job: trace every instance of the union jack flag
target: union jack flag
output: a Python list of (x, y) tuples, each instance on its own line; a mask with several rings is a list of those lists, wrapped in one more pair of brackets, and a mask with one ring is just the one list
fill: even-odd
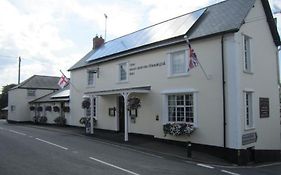
[(189, 58), (188, 71), (189, 71), (193, 68), (198, 66), (199, 65), (199, 61), (198, 61), (196, 53), (195, 54), (194, 49), (192, 49), (190, 44), (188, 44), (189, 50), (189, 56), (190, 60)]

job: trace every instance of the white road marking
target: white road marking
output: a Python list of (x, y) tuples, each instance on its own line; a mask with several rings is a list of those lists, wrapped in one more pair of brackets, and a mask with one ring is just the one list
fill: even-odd
[(88, 157), (93, 160), (101, 163), (115, 168), (123, 171), (134, 175), (140, 175), (136, 173), (131, 171), (117, 166), (106, 162), (100, 160), (92, 157)]
[(14, 133), (25, 136), (27, 135), (24, 133), (13, 130), (11, 130), (9, 129), (10, 132)]
[(226, 173), (232, 175), (239, 175), (241, 174), (230, 172), (231, 171), (221, 170), (221, 172)]
[(68, 150), (68, 148), (55, 144), (45, 140), (37, 138), (35, 138), (35, 139), (48, 144), (58, 147), (65, 150)]
[(31, 138), (33, 138), (33, 136), (28, 136)]
[(272, 166), (279, 165), (281, 164), (280, 162), (275, 163), (267, 164), (256, 166), (256, 168), (260, 168)]
[(204, 164), (201, 164), (199, 163), (195, 165), (203, 167), (206, 167), (204, 168), (214, 169), (214, 167)]

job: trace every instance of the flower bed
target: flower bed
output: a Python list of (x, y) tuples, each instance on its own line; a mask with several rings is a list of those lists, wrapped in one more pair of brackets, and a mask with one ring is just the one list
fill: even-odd
[(196, 128), (195, 128), (193, 124), (181, 123), (168, 123), (164, 125), (163, 124), (163, 129), (165, 136), (168, 134), (175, 136), (185, 135), (189, 135), (188, 136), (195, 131)]

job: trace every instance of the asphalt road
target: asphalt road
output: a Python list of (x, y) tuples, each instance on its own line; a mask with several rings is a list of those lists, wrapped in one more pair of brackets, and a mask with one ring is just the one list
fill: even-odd
[(121, 174), (140, 175), (155, 175), (159, 174), (188, 175), (249, 175), (281, 175), (281, 163), (270, 164), (253, 167), (231, 167), (217, 166), (193, 162), (188, 162), (184, 160), (167, 158), (120, 145), (70, 133), (57, 130), (45, 129), (38, 127), (30, 127), (29, 125), (9, 124), (4, 120), (0, 120), (0, 175), (60, 175), (64, 174), (71, 175), (87, 174), (104, 175), (112, 174), (117, 175)]

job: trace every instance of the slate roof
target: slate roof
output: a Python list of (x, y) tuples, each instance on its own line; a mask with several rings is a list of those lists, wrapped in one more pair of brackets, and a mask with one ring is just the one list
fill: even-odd
[[(206, 7), (190, 13), (184, 14), (189, 15), (197, 12), (203, 9), (207, 9), (203, 13), (190, 29), (188, 27), (185, 34), (184, 32), (182, 35), (167, 39), (160, 42), (154, 43), (149, 44), (151, 45), (142, 46), (125, 50), (121, 52), (99, 57), (94, 57), (95, 53), (97, 53), (99, 49), (95, 50), (92, 50), (74, 65), (69, 69), (69, 71), (73, 70), (100, 62), (106, 61), (124, 56), (129, 54), (133, 54), (144, 51), (171, 44), (179, 43), (184, 41), (183, 36), (186, 35), (188, 36), (189, 40), (193, 40), (225, 33), (231, 33), (239, 31), (240, 27), (244, 22), (244, 20), (256, 1), (254, 0), (228, 0)], [(274, 41), (277, 46), (281, 45), (280, 38), (277, 31), (276, 25), (274, 22), (268, 0), (261, 0), (267, 17), (267, 21), (269, 25), (271, 32)], [(185, 15), (180, 16), (154, 25), (116, 39), (109, 41), (104, 44), (104, 48), (115, 43), (120, 43), (125, 37), (127, 38), (149, 28), (151, 30), (164, 23), (169, 22), (174, 19), (183, 17)], [(91, 56), (92, 57), (96, 58), (90, 61)], [(133, 40), (135, 38), (130, 38)]]
[(56, 102), (69, 101), (70, 92), (69, 85), (64, 88), (57, 91), (53, 92), (41, 97), (34, 100), (28, 103), (37, 103), (52, 102)]
[(33, 75), (33, 76), (29, 78), (13, 88), (12, 89), (20, 88), (25, 89), (47, 89), (56, 90), (60, 88), (58, 85), (58, 80), (59, 82), (60, 77), (47, 76), (37, 75)]

